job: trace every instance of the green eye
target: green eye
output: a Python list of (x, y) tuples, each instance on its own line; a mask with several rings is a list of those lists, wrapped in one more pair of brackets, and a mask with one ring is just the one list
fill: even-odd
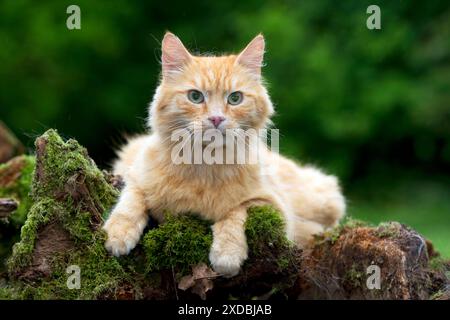
[(190, 90), (188, 93), (188, 98), (192, 103), (199, 104), (203, 102), (204, 102), (204, 98), (203, 94), (200, 91), (196, 90)]
[(237, 105), (241, 103), (243, 99), (243, 95), (242, 92), (238, 91), (231, 93), (228, 97), (228, 103), (231, 105)]

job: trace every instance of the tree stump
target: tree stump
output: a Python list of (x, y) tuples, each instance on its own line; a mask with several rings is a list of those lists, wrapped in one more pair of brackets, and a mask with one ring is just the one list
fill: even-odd
[[(98, 169), (86, 150), (74, 140), (63, 141), (55, 130), (50, 130), (36, 140), (36, 162), (31, 189), (30, 206), (20, 232), (20, 236), (7, 260), (7, 272), (0, 275), (0, 298), (11, 299), (233, 299), (448, 299), (450, 283), (448, 277), (449, 263), (440, 259), (430, 243), (414, 230), (395, 222), (372, 226), (349, 220), (317, 237), (308, 249), (300, 250), (286, 239), (283, 220), (276, 210), (268, 206), (250, 208), (245, 229), (249, 246), (249, 257), (239, 274), (232, 278), (224, 278), (209, 267), (208, 254), (212, 236), (210, 224), (194, 216), (168, 217), (166, 222), (158, 226), (154, 221), (150, 222), (138, 246), (127, 256), (115, 258), (104, 249), (105, 234), (100, 227), (119, 195), (120, 179)], [(80, 268), (80, 289), (68, 288), (67, 281), (73, 269)], [(6, 200), (5, 211), (13, 208), (14, 204)]]

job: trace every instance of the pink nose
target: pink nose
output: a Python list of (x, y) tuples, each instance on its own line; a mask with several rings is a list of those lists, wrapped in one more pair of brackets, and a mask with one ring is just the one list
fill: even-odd
[(218, 128), (218, 127), (225, 119), (225, 117), (221, 116), (211, 116), (207, 119), (211, 121), (216, 128)]

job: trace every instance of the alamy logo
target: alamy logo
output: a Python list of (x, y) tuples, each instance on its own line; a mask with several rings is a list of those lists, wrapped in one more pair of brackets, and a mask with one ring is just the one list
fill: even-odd
[[(268, 145), (270, 145), (270, 151), (274, 153), (279, 153), (279, 129), (273, 129), (269, 130), (265, 129), (258, 130), (252, 129), (247, 130), (237, 129), (223, 131), (216, 129), (209, 129), (205, 130), (199, 129), (180, 129), (172, 132), (171, 136), (171, 140), (173, 144), (171, 151), (171, 162), (177, 165), (184, 164), (206, 164), (210, 165), (233, 164), (260, 164), (264, 157), (263, 153), (269, 150)], [(270, 136), (270, 144), (267, 138)]]
[(367, 18), (366, 25), (369, 30), (371, 30), (377, 29), (377, 30), (381, 29), (381, 10), (379, 6), (377, 5), (371, 5), (367, 8), (366, 13), (368, 14), (372, 14)]
[(71, 5), (67, 7), (66, 12), (66, 13), (71, 15), (67, 17), (66, 24), (66, 25), (69, 30), (72, 30), (77, 29), (77, 30), (81, 29), (81, 11), (79, 6), (77, 5)]
[(381, 270), (379, 266), (375, 265), (370, 265), (367, 269), (367, 271), (366, 271), (369, 276), (366, 281), (366, 285), (369, 290), (377, 289), (377, 290), (381, 289)]
[(79, 266), (77, 265), (71, 265), (66, 269), (66, 273), (69, 274), (66, 283), (68, 289), (80, 289), (81, 287), (81, 271)]

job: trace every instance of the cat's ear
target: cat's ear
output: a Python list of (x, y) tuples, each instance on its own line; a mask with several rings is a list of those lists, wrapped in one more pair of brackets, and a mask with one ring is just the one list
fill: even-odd
[(162, 42), (162, 54), (161, 59), (163, 76), (165, 77), (178, 72), (182, 69), (182, 67), (190, 61), (191, 55), (185, 47), (179, 38), (170, 32), (166, 32)]
[(263, 65), (263, 60), (265, 49), (265, 41), (263, 35), (259, 34), (254, 38), (238, 56), (236, 62), (248, 68), (255, 74), (259, 76), (261, 73), (261, 69)]

